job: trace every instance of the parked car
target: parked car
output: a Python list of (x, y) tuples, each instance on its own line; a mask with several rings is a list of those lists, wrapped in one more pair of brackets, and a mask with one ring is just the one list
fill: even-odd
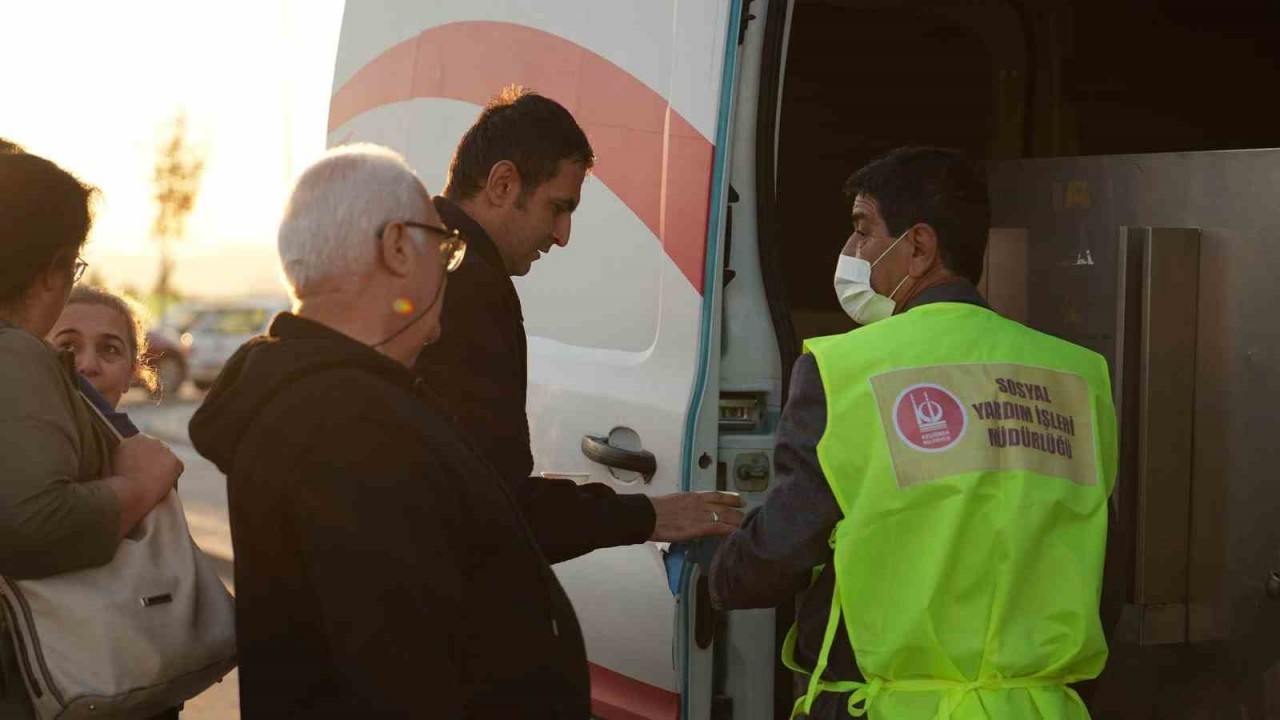
[(239, 347), (250, 339), (266, 332), (273, 317), (278, 313), (288, 309), (287, 303), (281, 300), (240, 301), (208, 306), (198, 312), (181, 337), (181, 343), (186, 349), (189, 375), (196, 388), (203, 390), (210, 388), (228, 359)]
[(147, 349), (143, 360), (156, 371), (158, 383), (158, 391), (172, 395), (176, 394), (188, 375), (188, 363), (185, 349), (175, 331), (167, 328), (156, 328), (147, 331)]

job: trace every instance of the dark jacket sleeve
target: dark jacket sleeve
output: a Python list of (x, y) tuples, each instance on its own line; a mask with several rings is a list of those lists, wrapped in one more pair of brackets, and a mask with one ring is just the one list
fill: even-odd
[(460, 660), (462, 575), (455, 523), (467, 515), (428, 452), (404, 453), (404, 448), (419, 441), (395, 427), (371, 418), (315, 433), (332, 441), (315, 443), (305, 482), (299, 484), (293, 520), (305, 552), (306, 566), (325, 619), (324, 634), (337, 672), (360, 702), (362, 716), (373, 718), (424, 717), (425, 706), (433, 717), (461, 717), (461, 689), (465, 681)]
[(822, 472), (817, 455), (817, 445), (826, 427), (826, 400), (818, 367), (813, 356), (805, 355), (798, 359), (793, 370), (790, 397), (779, 422), (774, 459), (776, 484), (761, 507), (749, 513), (742, 526), (721, 545), (712, 563), (711, 580), (713, 602), (722, 609), (772, 607), (791, 598), (810, 584), (813, 568), (830, 560), (829, 536), (842, 514)]
[(548, 562), (557, 563), (583, 555), (596, 549), (644, 542), (652, 535), (655, 524), (655, 515), (652, 502), (645, 495), (620, 495), (602, 483), (577, 484), (570, 480), (529, 477), (515, 483), (516, 499)]
[(84, 456), (91, 452), (72, 404), (80, 401), (51, 351), (35, 337), (12, 329), (0, 334), (0, 424), (0, 574), (18, 578), (39, 578), (109, 563), (119, 543), (120, 509), (114, 490), (102, 482), (81, 477), (87, 466)]

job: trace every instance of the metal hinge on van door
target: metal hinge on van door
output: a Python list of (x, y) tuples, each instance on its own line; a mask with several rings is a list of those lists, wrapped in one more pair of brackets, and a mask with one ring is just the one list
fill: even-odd
[(739, 202), (740, 196), (734, 187), (730, 184), (728, 191), (725, 226), (725, 245), (723, 269), (722, 287), (726, 287), (736, 276), (736, 271), (730, 268), (733, 230), (733, 204)]
[(719, 401), (718, 427), (721, 432), (740, 432), (751, 433), (763, 431), (766, 423), (766, 409), (767, 393), (758, 391), (740, 392), (727, 391), (721, 393)]
[(750, 22), (758, 16), (749, 13), (750, 6), (753, 4), (754, 0), (745, 0), (739, 30), (738, 45), (741, 46), (744, 44), (745, 38)]

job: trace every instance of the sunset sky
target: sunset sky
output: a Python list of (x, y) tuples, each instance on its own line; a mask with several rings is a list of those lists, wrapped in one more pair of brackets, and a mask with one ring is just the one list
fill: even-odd
[(184, 241), (178, 246), (176, 284), (186, 292), (204, 295), (280, 292), (274, 262), (275, 228), (292, 176), (324, 150), (327, 113), (343, 0), (117, 0), (47, 0), (4, 3), (5, 37), (0, 49), (6, 80), (0, 99), (0, 135), (56, 162), (103, 191), (86, 260), (110, 282), (150, 289), (156, 273), (156, 245), (148, 234), (154, 211), (150, 184), (151, 166), (168, 120), (185, 110), (194, 142), (207, 150), (205, 181)]

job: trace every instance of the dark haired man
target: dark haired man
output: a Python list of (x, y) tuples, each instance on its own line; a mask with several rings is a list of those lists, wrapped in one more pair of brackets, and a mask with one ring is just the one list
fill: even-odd
[(521, 304), (510, 276), (524, 276), (541, 256), (568, 243), (584, 180), (595, 160), (587, 137), (567, 109), (549, 98), (512, 86), (492, 101), (461, 140), (454, 155), (444, 196), (433, 199), (443, 222), (466, 235), (471, 250), (452, 279), (444, 304), (441, 339), (423, 350), (414, 368), (446, 403), (481, 452), (513, 486), (514, 494), (549, 561), (555, 563), (601, 548), (653, 540), (676, 541), (731, 532), (741, 520), (739, 497), (718, 493), (683, 493), (652, 498), (642, 495), (619, 495), (605, 485), (530, 477), (533, 465), (526, 411), (527, 356)]
[(835, 290), (844, 309), (861, 327), (843, 335), (809, 340), (794, 370), (790, 398), (780, 421), (775, 459), (780, 485), (720, 548), (711, 566), (712, 595), (718, 605), (732, 609), (775, 606), (810, 587), (799, 606), (797, 625), (783, 650), (784, 663), (804, 676), (797, 710), (817, 719), (860, 715), (900, 718), (1043, 718), (1085, 720), (1089, 713), (1070, 684), (1098, 676), (1108, 656), (1099, 611), (1109, 496), (1116, 474), (1117, 438), (1106, 361), (1091, 351), (1029, 329), (991, 312), (975, 288), (981, 273), (989, 222), (987, 188), (972, 164), (954, 152), (930, 148), (902, 148), (868, 165), (849, 179), (853, 230), (835, 272)]

